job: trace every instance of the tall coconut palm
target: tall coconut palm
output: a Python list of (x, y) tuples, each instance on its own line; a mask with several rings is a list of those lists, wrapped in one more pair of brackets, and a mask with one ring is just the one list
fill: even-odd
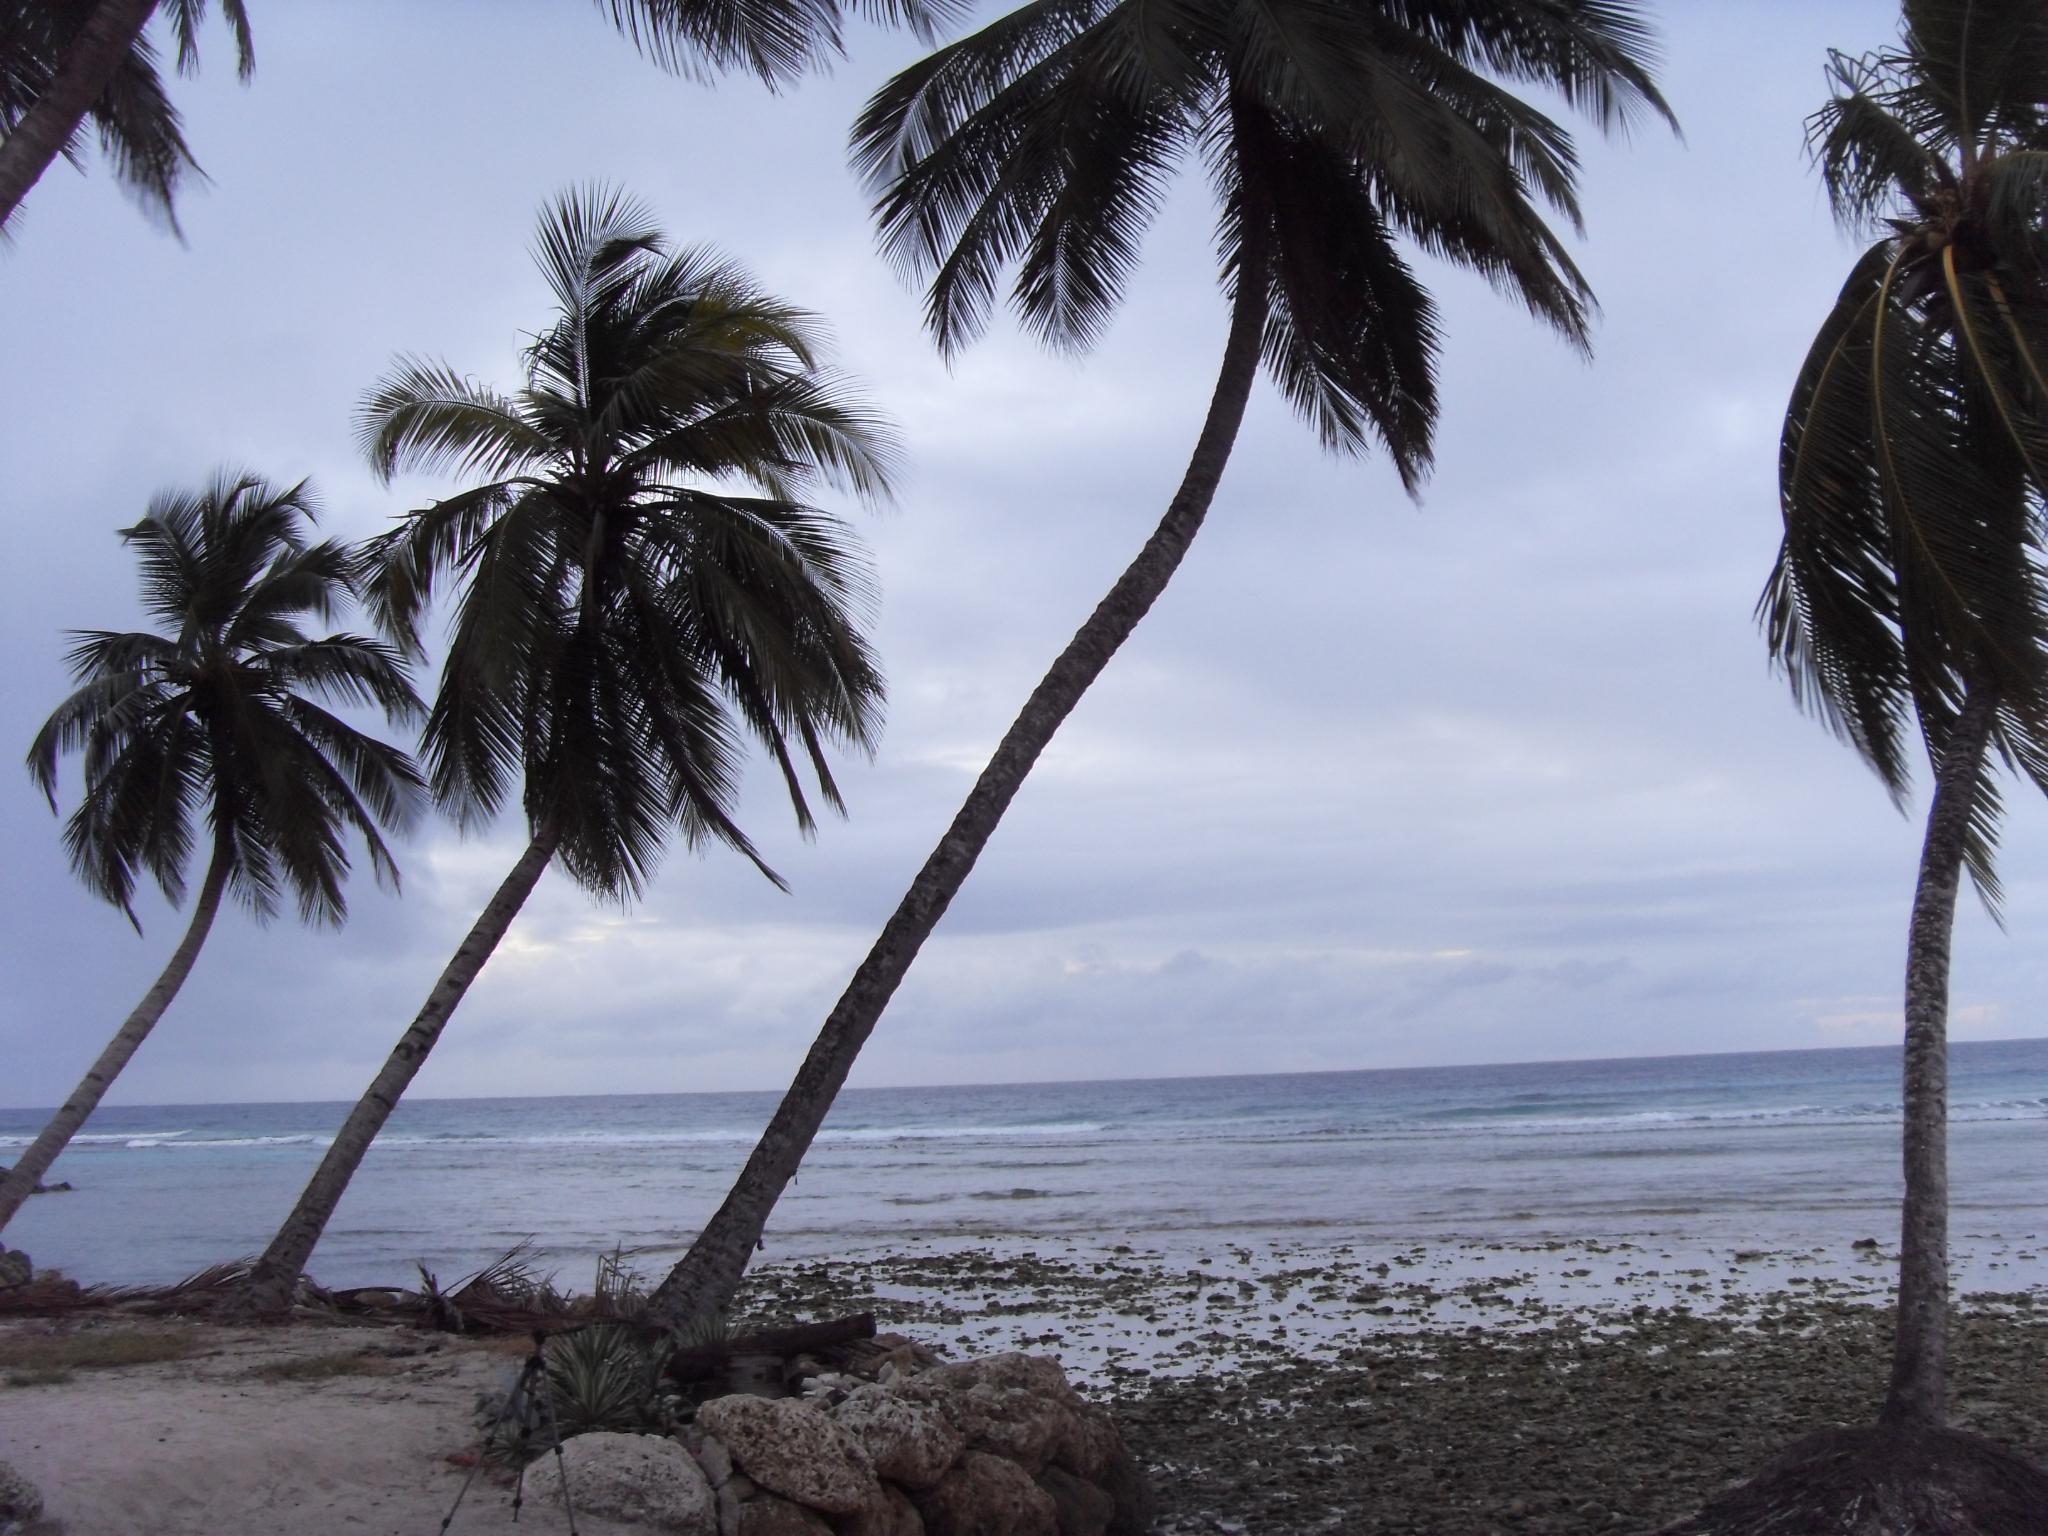
[(27, 767), (56, 810), (59, 758), (75, 750), (84, 754), (85, 794), (63, 830), (73, 869), (93, 892), (129, 913), (138, 871), (148, 872), (174, 904), (182, 899), (198, 813), (209, 825), (210, 856), (187, 930), (163, 971), (50, 1122), (0, 1182), (0, 1228), (12, 1217), (165, 1012), (192, 968), (227, 893), (266, 919), (289, 890), (306, 921), (341, 923), (349, 828), (361, 835), (374, 871), (396, 886), (397, 869), (377, 829), (405, 825), (424, 802), (422, 781), (407, 755), (356, 730), (318, 702), (376, 706), (394, 723), (415, 721), (422, 711), (401, 652), (385, 642), (346, 633), (310, 638), (304, 619), (329, 619), (349, 593), (350, 555), (336, 542), (308, 543), (314, 503), (304, 483), (280, 490), (248, 475), (221, 474), (198, 493), (162, 493), (121, 537), (139, 554), (145, 605), (166, 633), (80, 631), (69, 657), (79, 687), (49, 716), (30, 749)]
[[(183, 175), (197, 168), (182, 137), (178, 115), (164, 93), (144, 26), (161, 7), (173, 24), (180, 72), (190, 72), (198, 63), (197, 39), (207, 0), (0, 0), (0, 215), (0, 229), (10, 221), (23, 198), (59, 155), (80, 162), (85, 123), (90, 119), (119, 178), (175, 230), (175, 195)], [(251, 37), (242, 0), (220, 0), (221, 12), (235, 36), (240, 76), (246, 80), (254, 67)]]
[(877, 212), (886, 252), (930, 284), (926, 319), (942, 350), (961, 348), (986, 324), (1004, 274), (1016, 271), (1010, 297), (1025, 325), (1054, 347), (1084, 349), (1106, 325), (1137, 262), (1141, 238), (1180, 164), (1198, 159), (1219, 202), (1218, 259), (1231, 314), (1216, 387), (1183, 479), (1156, 530), (1036, 688), (829, 1017), (731, 1194), (653, 1299), (670, 1316), (709, 1312), (729, 1300), (766, 1221), (885, 1006), (1054, 732), (1163, 590), (1207, 513), (1261, 366), (1332, 452), (1357, 454), (1381, 445), (1412, 492), (1429, 468), (1435, 418), (1436, 309), (1399, 249), (1402, 240), (1483, 274), (1576, 346), (1586, 345), (1590, 293), (1537, 207), (1543, 202), (1577, 225), (1576, 162), (1568, 133), (1497, 82), (1545, 85), (1611, 128), (1643, 109), (1669, 117), (1650, 75), (1651, 42), (1634, 6), (1605, 0), (1366, 0), (1341, 8), (1313, 0), (1035, 0), (896, 76), (869, 104), (854, 131), (855, 158), (880, 194)]
[(463, 580), (443, 675), (422, 744), (434, 794), (472, 825), (490, 817), (522, 776), (528, 843), (344, 1126), (258, 1266), (247, 1296), (260, 1311), (282, 1306), (366, 1150), (545, 869), (554, 862), (591, 893), (623, 901), (639, 893), (670, 835), (724, 842), (770, 872), (729, 813), (748, 733), (774, 755), (801, 827), (813, 825), (796, 759), (807, 759), (825, 801), (843, 809), (825, 754), (827, 740), (872, 750), (883, 684), (859, 625), (869, 589), (865, 563), (843, 521), (795, 498), (823, 483), (886, 495), (893, 435), (838, 376), (820, 366), (814, 317), (760, 293), (739, 268), (700, 249), (669, 250), (640, 205), (595, 187), (563, 196), (543, 215), (535, 254), (560, 310), (528, 350), (524, 388), (507, 396), (434, 363), (405, 361), (362, 404), (362, 442), (380, 476), (414, 468), (483, 475), (475, 487), (411, 514), (369, 547), (368, 590), (389, 630), (410, 639), (439, 578), (454, 572)]
[(1696, 1530), (1854, 1529), (1843, 1510), (1882, 1511), (1897, 1530), (2033, 1530), (2048, 1505), (2048, 1481), (1944, 1431), (1948, 1308), (1946, 1074), (1950, 939), (1960, 879), (1966, 867), (1995, 911), (2000, 761), (2048, 791), (2048, 587), (2041, 567), (2048, 489), (2048, 14), (2029, 0), (1906, 0), (1900, 47), (1863, 58), (1832, 58), (1833, 97), (1810, 122), (1810, 142), (1836, 214), (1847, 226), (1880, 234), (1854, 264), (1802, 365), (1786, 415), (1779, 461), (1784, 540), (1758, 612), (1795, 697), (1858, 751), (1902, 807), (1910, 786), (1910, 735), (1916, 727), (1934, 777), (1906, 943), (1903, 1202), (1898, 1312), (1889, 1384), (1874, 1435), (1820, 1437), (1705, 1515)]

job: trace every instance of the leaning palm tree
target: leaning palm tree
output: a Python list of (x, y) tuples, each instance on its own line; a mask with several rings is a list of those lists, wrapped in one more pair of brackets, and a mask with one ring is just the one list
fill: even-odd
[(2034, 0), (1907, 0), (1898, 49), (1832, 63), (1833, 98), (1810, 122), (1810, 141), (1838, 218), (1881, 236), (1859, 257), (1809, 351), (1788, 405), (1779, 464), (1785, 538), (1758, 611), (1795, 697), (1856, 749), (1902, 807), (1911, 784), (1909, 734), (1916, 727), (1934, 778), (1907, 938), (1904, 1002), (1904, 1183), (1898, 1304), (1890, 1382), (1873, 1431), (1827, 1433), (1800, 1444), (1763, 1477), (1713, 1504), (1688, 1530), (2036, 1530), (2048, 1503), (2048, 1479), (1995, 1446), (1947, 1430), (1946, 1336), (1949, 1312), (1946, 1046), (1951, 928), (1964, 869), (1995, 913), (2000, 762), (2048, 791), (2048, 586), (2042, 566), (2048, 495), (2048, 18)]
[(1136, 263), (1141, 236), (1182, 161), (1203, 164), (1221, 209), (1217, 254), (1231, 315), (1212, 401), (1181, 484), (1152, 536), (1037, 686), (828, 1019), (730, 1195), (653, 1298), (667, 1316), (710, 1313), (728, 1302), (768, 1218), (887, 1003), (1053, 734), (1167, 585), (1207, 513), (1261, 366), (1332, 452), (1385, 449), (1412, 494), (1430, 465), (1438, 339), (1435, 306), (1398, 249), (1402, 239), (1485, 275), (1576, 346), (1585, 346), (1591, 295), (1536, 205), (1544, 202), (1577, 225), (1576, 162), (1567, 132), (1496, 82), (1547, 85), (1610, 128), (1643, 109), (1670, 117), (1650, 75), (1650, 39), (1633, 6), (1604, 0), (1371, 0), (1336, 8), (1317, 0), (1036, 0), (896, 76), (869, 104), (854, 132), (855, 158), (876, 188), (884, 249), (909, 271), (930, 277), (927, 323), (949, 354), (986, 324), (1003, 274), (1014, 268), (1013, 304), (1027, 326), (1054, 347), (1084, 349), (1105, 326)]
[[(156, 69), (154, 51), (143, 30), (160, 8), (171, 20), (181, 73), (197, 66), (197, 40), (206, 0), (0, 0), (0, 183), (0, 228), (4, 228), (30, 189), (59, 156), (80, 163), (85, 125), (91, 121), (118, 177), (175, 231), (175, 198), (182, 176), (196, 169)], [(235, 35), (240, 76), (246, 81), (254, 67), (250, 31), (242, 0), (220, 0), (222, 14)]]
[(335, 542), (308, 543), (313, 501), (304, 483), (280, 491), (251, 476), (222, 474), (199, 493), (163, 493), (121, 537), (139, 552), (145, 604), (167, 633), (81, 631), (69, 656), (79, 687), (46, 721), (28, 753), (29, 770), (56, 810), (60, 755), (84, 753), (85, 794), (63, 831), (73, 869), (90, 889), (135, 919), (132, 901), (138, 871), (148, 872), (174, 904), (182, 899), (198, 812), (210, 827), (211, 853), (186, 932), (161, 974), (48, 1125), (0, 1182), (0, 1228), (12, 1217), (164, 1014), (194, 965), (224, 896), (231, 892), (262, 919), (291, 891), (305, 920), (339, 924), (345, 916), (346, 829), (361, 834), (374, 872), (396, 886), (397, 870), (377, 828), (407, 824), (424, 799), (421, 780), (407, 755), (358, 731), (317, 702), (376, 706), (394, 723), (414, 721), (422, 711), (401, 652), (385, 642), (345, 633), (309, 638), (305, 617), (328, 619), (349, 591), (350, 554)]
[(245, 1298), (258, 1311), (283, 1306), (356, 1167), (541, 875), (552, 862), (594, 895), (623, 901), (640, 893), (671, 833), (728, 844), (776, 879), (729, 813), (748, 733), (774, 756), (801, 828), (814, 825), (797, 762), (806, 759), (827, 804), (844, 809), (824, 751), (828, 739), (872, 751), (883, 686), (859, 622), (869, 594), (865, 563), (843, 521), (796, 498), (822, 483), (886, 495), (893, 433), (820, 363), (815, 319), (758, 291), (739, 268), (700, 249), (669, 250), (640, 205), (598, 187), (563, 196), (542, 217), (536, 254), (560, 311), (529, 348), (524, 388), (504, 396), (436, 364), (407, 360), (364, 400), (362, 442), (380, 476), (410, 468), (482, 475), (481, 484), (407, 516), (368, 548), (368, 590), (388, 630), (411, 641), (437, 581), (453, 571), (463, 580), (443, 675), (422, 746), (435, 796), (473, 826), (492, 815), (522, 775), (527, 844), (342, 1129), (253, 1274)]

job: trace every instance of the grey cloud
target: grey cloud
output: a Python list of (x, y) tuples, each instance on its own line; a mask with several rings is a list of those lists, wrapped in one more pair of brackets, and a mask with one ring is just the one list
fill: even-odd
[[(1749, 614), (1775, 545), (1774, 437), (1788, 379), (1849, 259), (1799, 154), (1824, 48), (1882, 41), (1894, 7), (1744, 4), (1662, 8), (1686, 144), (1587, 145), (1588, 267), (1606, 308), (1589, 367), (1472, 279), (1437, 276), (1447, 331), (1440, 467), (1415, 507), (1380, 462), (1334, 463), (1267, 392), (1257, 399), (1209, 525), (1173, 588), (1067, 725), (899, 995), (855, 1077), (869, 1083), (1389, 1065), (1830, 1043), (1812, 999), (1886, 995), (1894, 986), (1917, 829), (1768, 676)], [(23, 745), (62, 688), (60, 628), (130, 621), (133, 573), (111, 535), (153, 491), (228, 460), (319, 479), (335, 532), (361, 535), (439, 486), (377, 487), (352, 447), (352, 403), (402, 349), (502, 380), (548, 302), (524, 254), (535, 206), (567, 181), (601, 175), (631, 185), (680, 236), (717, 243), (835, 323), (841, 361), (903, 420), (912, 466), (901, 508), (866, 520), (884, 593), (878, 639), (893, 682), (889, 732), (877, 761), (844, 772), (854, 817), (803, 843), (765, 772), (750, 782), (743, 817), (796, 890), (781, 896), (731, 856), (674, 854), (644, 906), (622, 915), (549, 878), (435, 1054), (422, 1093), (774, 1086), (784, 1079), (1025, 693), (1149, 529), (1194, 436), (1223, 327), (1201, 188), (1174, 197), (1106, 345), (1083, 362), (1045, 358), (1005, 323), (948, 367), (918, 333), (918, 297), (876, 259), (842, 136), (859, 99), (916, 45), (868, 33), (836, 76), (777, 100), (740, 81), (707, 92), (643, 66), (586, 8), (522, 0), (492, 12), (356, 2), (278, 8), (247, 91), (216, 73), (177, 86), (213, 186), (187, 210), (188, 247), (155, 236), (101, 178), (53, 173), (0, 265), (0, 320), (12, 347), (0, 425), (0, 497), (33, 566), (1, 614), (0, 740)], [(360, 886), (343, 934), (224, 920), (182, 999), (118, 1090), (128, 1100), (354, 1096), (517, 848), (509, 824), (468, 843), (435, 826), (411, 847), (402, 902)], [(0, 801), (12, 876), (0, 893), (9, 999), (0, 1015), (0, 1100), (53, 1102), (162, 961), (181, 918), (151, 906), (142, 941), (68, 878), (52, 821), (23, 778)], [(2015, 795), (2006, 855), (2011, 938), (1966, 911), (1957, 940), (1957, 993), (1986, 1028), (2035, 1033), (2048, 897), (2039, 808)]]

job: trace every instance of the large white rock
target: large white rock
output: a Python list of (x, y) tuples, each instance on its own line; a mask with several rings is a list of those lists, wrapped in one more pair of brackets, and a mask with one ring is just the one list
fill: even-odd
[(878, 1497), (879, 1485), (874, 1466), (863, 1446), (821, 1409), (799, 1399), (772, 1400), (736, 1394), (704, 1403), (697, 1412), (696, 1425), (725, 1444), (738, 1468), (765, 1489), (813, 1509), (836, 1515), (851, 1515)]
[(525, 1497), (561, 1508), (563, 1504), (564, 1471), (576, 1512), (686, 1536), (718, 1536), (717, 1504), (711, 1486), (696, 1462), (683, 1447), (665, 1437), (593, 1431), (564, 1441), (559, 1464), (552, 1453), (526, 1470)]
[(964, 1439), (940, 1411), (925, 1403), (910, 1401), (881, 1386), (871, 1385), (854, 1390), (835, 1410), (835, 1421), (864, 1447), (879, 1475), (914, 1490), (933, 1486), (945, 1473), (964, 1449)]

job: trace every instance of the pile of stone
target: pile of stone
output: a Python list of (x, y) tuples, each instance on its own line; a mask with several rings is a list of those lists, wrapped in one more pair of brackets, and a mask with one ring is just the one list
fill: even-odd
[(599, 1433), (574, 1437), (526, 1472), (526, 1496), (560, 1505), (565, 1474), (576, 1511), (690, 1536), (1144, 1536), (1154, 1521), (1150, 1490), (1110, 1416), (1076, 1395), (1056, 1361), (1018, 1353), (946, 1365), (900, 1342), (868, 1381), (831, 1371), (798, 1381), (801, 1396), (777, 1398), (740, 1394), (711, 1398), (673, 1438)]

